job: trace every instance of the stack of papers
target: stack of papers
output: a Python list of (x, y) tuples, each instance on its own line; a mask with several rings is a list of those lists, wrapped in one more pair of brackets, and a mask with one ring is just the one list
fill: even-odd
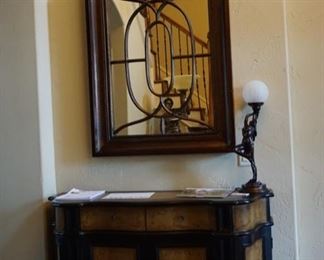
[(108, 199), (106, 200), (113, 199), (147, 199), (154, 195), (154, 192), (128, 192), (124, 193), (111, 193), (101, 199)]
[(68, 192), (55, 198), (56, 201), (90, 201), (95, 199), (105, 194), (105, 190), (89, 191), (76, 189), (75, 187)]
[(230, 195), (233, 191), (233, 190), (222, 189), (208, 188), (187, 188), (184, 190), (179, 194), (177, 194), (177, 197), (185, 197), (204, 198), (224, 198)]

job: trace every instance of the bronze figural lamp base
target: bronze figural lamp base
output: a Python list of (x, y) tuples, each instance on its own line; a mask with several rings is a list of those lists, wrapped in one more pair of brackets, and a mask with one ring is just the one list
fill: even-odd
[(264, 194), (269, 193), (269, 190), (266, 185), (258, 181), (254, 181), (250, 180), (240, 188), (239, 187), (239, 191), (243, 193), (258, 194)]
[(252, 107), (253, 112), (245, 116), (244, 122), (244, 126), (242, 130), (242, 143), (235, 146), (235, 152), (239, 155), (245, 158), (250, 162), (253, 175), (252, 179), (250, 180), (239, 189), (241, 192), (254, 194), (257, 193), (265, 193), (269, 191), (265, 184), (257, 181), (257, 169), (254, 158), (254, 142), (257, 135), (257, 121), (261, 107), (264, 103), (268, 96), (268, 89), (264, 82), (258, 81), (251, 81), (244, 86), (243, 91), (243, 97), (246, 102)]
[(253, 193), (251, 194), (260, 193), (264, 193), (269, 192), (265, 184), (261, 183), (262, 182), (257, 181), (257, 169), (254, 158), (254, 145), (255, 137), (257, 136), (257, 132), (256, 128), (258, 115), (260, 110), (263, 103), (249, 103), (253, 110), (254, 111), (246, 116), (244, 122), (244, 126), (242, 130), (242, 134), (243, 136), (241, 144), (235, 146), (235, 152), (239, 155), (245, 158), (250, 162), (252, 170), (253, 176), (251, 180), (250, 180), (239, 189), (240, 192), (247, 193)]

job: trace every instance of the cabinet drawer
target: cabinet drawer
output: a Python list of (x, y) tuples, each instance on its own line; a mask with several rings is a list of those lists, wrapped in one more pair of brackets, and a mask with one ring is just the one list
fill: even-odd
[(159, 250), (159, 260), (206, 260), (206, 249), (204, 248), (164, 248)]
[(84, 207), (80, 209), (80, 221), (81, 229), (85, 231), (94, 230), (105, 230), (144, 231), (145, 229), (145, 209), (140, 207)]
[(180, 206), (172, 207), (166, 206), (168, 207), (152, 207), (147, 209), (147, 231), (166, 231), (189, 230), (211, 230), (215, 229), (215, 225), (216, 221), (214, 212), (215, 212), (214, 208), (209, 206)]

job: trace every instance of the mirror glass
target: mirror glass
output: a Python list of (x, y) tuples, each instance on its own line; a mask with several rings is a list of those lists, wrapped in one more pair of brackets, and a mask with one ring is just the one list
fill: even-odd
[(106, 0), (107, 28), (109, 51), (110, 82), (111, 122), (113, 136), (154, 135), (189, 135), (215, 132), (215, 120), (213, 111), (211, 77), (211, 56), (209, 36), (209, 15), (208, 0), (189, 0), (160, 1), (156, 2), (113, 0)]

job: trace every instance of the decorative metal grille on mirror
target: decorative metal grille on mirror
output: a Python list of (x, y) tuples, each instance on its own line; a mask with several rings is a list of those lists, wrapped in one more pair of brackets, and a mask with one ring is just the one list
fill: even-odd
[[(109, 15), (121, 21), (119, 27), (113, 18), (108, 27), (112, 36), (110, 40), (110, 61), (113, 87), (112, 92), (114, 135), (150, 134), (157, 135), (205, 133), (213, 130), (213, 120), (209, 118), (210, 92), (209, 82), (210, 54), (208, 40), (208, 0), (193, 1), (206, 6), (206, 17), (193, 17), (197, 25), (193, 26), (186, 10), (189, 0), (115, 0), (113, 5), (108, 8)], [(204, 20), (206, 24), (201, 28), (197, 20)], [(204, 33), (202, 37), (196, 33)]]

